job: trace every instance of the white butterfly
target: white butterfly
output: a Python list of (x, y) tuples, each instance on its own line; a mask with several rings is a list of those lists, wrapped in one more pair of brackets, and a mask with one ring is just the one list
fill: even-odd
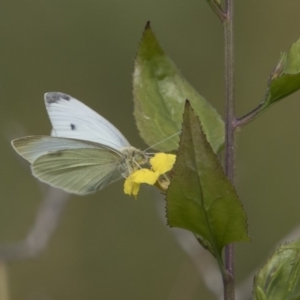
[(13, 140), (12, 144), (17, 153), (30, 162), (33, 175), (42, 181), (71, 193), (82, 195), (94, 192), (123, 177), (126, 177), (148, 161), (147, 155), (143, 152), (131, 146), (127, 140), (117, 128), (104, 118), (88, 107), (81, 102), (66, 94), (57, 92), (49, 92), (44, 95), (47, 111), (53, 128), (50, 136), (29, 136)]

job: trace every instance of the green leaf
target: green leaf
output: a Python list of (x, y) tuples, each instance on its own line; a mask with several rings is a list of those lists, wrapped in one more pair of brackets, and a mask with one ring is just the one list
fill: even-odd
[(270, 106), (272, 104), (293, 93), (300, 89), (300, 38), (297, 42), (292, 45), (288, 53), (282, 53), (279, 61), (276, 68), (271, 75), (269, 83), (268, 91), (265, 102), (263, 104), (263, 110)]
[[(262, 290), (265, 295), (267, 300), (300, 300), (300, 239), (280, 246), (271, 257), (255, 278), (254, 287), (255, 291)], [(256, 293), (253, 299), (260, 300)]]
[(183, 124), (181, 137), (175, 165), (172, 171), (171, 182), (167, 192), (167, 216), (168, 222), (171, 227), (178, 227), (186, 229), (197, 235), (202, 245), (212, 253), (215, 257), (221, 257), (222, 250), (225, 245), (232, 242), (245, 241), (249, 241), (247, 234), (247, 226), (246, 215), (239, 200), (235, 190), (231, 183), (224, 173), (223, 169), (216, 155), (213, 151), (205, 136), (198, 118), (195, 114), (188, 101), (187, 102), (183, 118)]
[(255, 292), (256, 300), (267, 300), (267, 298), (263, 290), (258, 286), (257, 286), (255, 290)]
[[(179, 132), (181, 128), (185, 100), (189, 99), (193, 106), (197, 115), (201, 118), (206, 135), (215, 152), (217, 152), (223, 147), (224, 141), (224, 124), (220, 116), (214, 108), (201, 96), (197, 92), (180, 74), (176, 67), (169, 57), (163, 51), (150, 27), (150, 23), (147, 23), (138, 51), (134, 67), (133, 82), (134, 104), (134, 113), (139, 131), (141, 136), (148, 145), (159, 151), (169, 151), (177, 149), (179, 139), (178, 135), (167, 140), (167, 138)], [(165, 141), (156, 145), (155, 144), (162, 141)]]

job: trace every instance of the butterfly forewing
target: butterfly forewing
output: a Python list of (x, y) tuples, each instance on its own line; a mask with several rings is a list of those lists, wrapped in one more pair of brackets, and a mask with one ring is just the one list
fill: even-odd
[(118, 129), (108, 121), (93, 110), (81, 102), (67, 94), (56, 92), (50, 92), (45, 94), (45, 101), (46, 107), (53, 129), (51, 134), (52, 136), (86, 140), (96, 142), (117, 149), (130, 146), (130, 144)]
[(91, 142), (84, 141), (72, 139), (63, 138), (47, 136), (28, 136), (26, 137), (20, 138), (12, 141), (12, 145), (19, 154), (31, 163), (41, 156), (50, 153), (48, 152), (53, 152), (57, 151), (70, 149), (89, 148), (98, 148), (99, 146), (98, 144)]
[(124, 162), (124, 158), (118, 152), (109, 151), (105, 148), (87, 148), (83, 149), (74, 149), (58, 151), (44, 155), (35, 160), (32, 165), (32, 174), (41, 180), (53, 186), (61, 188), (68, 192), (82, 195), (94, 192), (121, 178), (122, 176), (119, 169)]

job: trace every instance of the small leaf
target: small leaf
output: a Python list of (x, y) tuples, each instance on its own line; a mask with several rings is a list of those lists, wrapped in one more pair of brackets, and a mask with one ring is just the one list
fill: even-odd
[(263, 290), (258, 286), (257, 286), (255, 290), (255, 292), (256, 300), (268, 300)]
[[(157, 150), (162, 151), (170, 151), (178, 149), (179, 136), (177, 135), (167, 140), (165, 139), (179, 132), (181, 128), (185, 100), (189, 99), (193, 106), (197, 115), (201, 118), (204, 130), (215, 152), (217, 152), (223, 147), (224, 141), (224, 124), (220, 116), (217, 112), (203, 97), (199, 95), (191, 85), (182, 77), (174, 64), (164, 52), (151, 29), (149, 23), (147, 23), (138, 51), (134, 67), (133, 82), (134, 104), (135, 102), (134, 113), (138, 128), (142, 137), (147, 144)], [(164, 143), (155, 144), (164, 140)]]
[(171, 182), (167, 192), (167, 216), (168, 222), (171, 227), (178, 227), (186, 229), (197, 235), (202, 244), (216, 257), (221, 257), (222, 250), (225, 245), (232, 242), (245, 241), (249, 241), (247, 234), (247, 229), (246, 216), (235, 190), (231, 183), (226, 176), (220, 163), (216, 155), (213, 151), (205, 136), (198, 118), (194, 113), (189, 103), (187, 101), (183, 119), (183, 126), (176, 161), (172, 171)]
[(292, 45), (288, 53), (282, 53), (278, 64), (272, 74), (269, 83), (268, 92), (265, 101), (263, 105), (263, 110), (265, 109), (275, 102), (280, 100), (285, 97), (295, 92), (300, 89), (300, 38), (297, 42)]
[(259, 298), (257, 292), (259, 290), (265, 294), (265, 299), (279, 300), (283, 299), (288, 300), (300, 300), (300, 239), (280, 246), (274, 253), (255, 278), (254, 286), (255, 294), (254, 299), (259, 300), (264, 298)]

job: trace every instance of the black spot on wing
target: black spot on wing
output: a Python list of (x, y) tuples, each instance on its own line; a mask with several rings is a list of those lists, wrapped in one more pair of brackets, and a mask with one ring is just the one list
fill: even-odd
[(76, 126), (75, 125), (71, 123), (70, 125), (71, 129), (72, 130), (76, 130)]
[(47, 104), (58, 103), (60, 101), (64, 101), (64, 100), (68, 101), (72, 98), (68, 95), (63, 93), (57, 92), (47, 92), (44, 97)]

